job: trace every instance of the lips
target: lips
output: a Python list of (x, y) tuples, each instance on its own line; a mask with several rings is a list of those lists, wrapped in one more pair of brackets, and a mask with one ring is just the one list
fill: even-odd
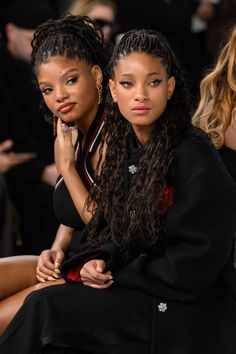
[(137, 106), (133, 108), (132, 107), (132, 111), (136, 114), (138, 115), (145, 114), (150, 111), (150, 107), (149, 109), (147, 106)]
[(64, 114), (69, 112), (74, 108), (75, 104), (76, 103), (69, 103), (65, 104), (61, 106), (60, 105), (59, 112)]

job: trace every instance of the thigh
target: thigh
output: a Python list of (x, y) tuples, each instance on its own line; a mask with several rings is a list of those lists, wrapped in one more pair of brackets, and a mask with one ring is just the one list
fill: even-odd
[(25, 299), (28, 295), (34, 291), (42, 289), (46, 287), (47, 287), (58, 284), (63, 284), (65, 280), (61, 279), (52, 282), (49, 281), (45, 283), (39, 283), (26, 288), (8, 297), (1, 301), (0, 302), (0, 334), (1, 334), (10, 322), (22, 305)]
[(37, 284), (36, 273), (36, 269), (38, 257), (36, 256), (15, 256), (9, 257), (0, 258), (0, 301), (7, 297), (11, 295), (35, 284)]

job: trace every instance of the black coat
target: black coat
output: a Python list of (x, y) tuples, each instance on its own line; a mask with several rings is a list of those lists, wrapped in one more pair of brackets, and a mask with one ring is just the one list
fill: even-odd
[[(175, 191), (174, 201), (165, 215), (165, 222), (166, 230), (163, 253), (155, 255), (141, 252), (138, 256), (127, 264), (123, 265), (119, 250), (114, 244), (110, 242), (94, 250), (90, 250), (75, 256), (64, 264), (62, 269), (65, 279), (68, 271), (99, 251), (103, 253), (108, 265), (107, 269), (112, 271), (114, 279), (114, 287), (134, 289), (146, 294), (154, 299), (155, 320), (153, 324), (153, 329), (156, 353), (161, 354), (214, 354), (234, 354), (236, 350), (236, 272), (233, 266), (234, 237), (236, 229), (236, 187), (233, 180), (226, 170), (213, 146), (201, 134), (197, 136), (189, 136), (176, 151), (173, 167), (173, 187)], [(125, 172), (126, 180), (129, 185), (132, 178), (128, 167), (139, 164), (134, 157), (126, 162)]]

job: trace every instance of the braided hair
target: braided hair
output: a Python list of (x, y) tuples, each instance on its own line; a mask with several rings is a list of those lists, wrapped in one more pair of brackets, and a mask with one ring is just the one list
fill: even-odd
[[(86, 16), (74, 16), (70, 14), (67, 14), (56, 20), (52, 19), (48, 20), (37, 27), (32, 42), (31, 66), (33, 71), (35, 84), (38, 86), (37, 80), (38, 70), (40, 65), (49, 61), (52, 56), (64, 56), (71, 59), (85, 60), (89, 66), (98, 65), (101, 69), (103, 73), (103, 86), (106, 87), (108, 79), (108, 62), (111, 49), (104, 43), (102, 30), (97, 27), (93, 21)], [(42, 100), (43, 109), (49, 114), (49, 111)]]
[[(142, 148), (142, 156), (139, 162), (138, 171), (134, 176), (127, 200), (124, 200), (124, 161), (128, 156), (128, 142), (132, 128), (130, 124), (120, 113), (116, 104), (109, 96), (108, 110), (104, 132), (105, 136), (104, 141), (107, 146), (106, 158), (100, 175), (97, 182), (98, 188), (91, 193), (91, 198), (96, 201), (98, 206), (90, 227), (90, 239), (92, 243), (97, 244), (102, 243), (110, 239), (121, 248), (125, 256), (129, 256), (137, 239), (140, 245), (151, 247), (156, 244), (158, 232), (162, 227), (160, 210), (163, 192), (168, 184), (168, 177), (177, 145), (181, 142), (191, 126), (190, 106), (185, 83), (181, 69), (173, 52), (166, 40), (158, 31), (142, 29), (144, 30), (131, 30), (124, 35), (114, 49), (110, 64), (110, 76), (114, 78), (114, 69), (121, 58), (125, 58), (131, 53), (144, 53), (161, 59), (166, 69), (168, 77), (174, 76), (176, 81), (175, 90), (163, 114), (157, 121), (154, 129), (148, 141)], [(103, 213), (108, 225), (99, 235), (97, 232)]]

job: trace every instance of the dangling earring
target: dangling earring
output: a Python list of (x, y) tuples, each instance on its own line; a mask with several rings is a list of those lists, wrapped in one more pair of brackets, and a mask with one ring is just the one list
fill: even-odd
[(98, 93), (98, 106), (102, 101), (103, 100), (102, 93), (102, 84), (98, 89), (97, 87)]
[(57, 118), (54, 114), (53, 116), (53, 136), (56, 136), (57, 128)]

